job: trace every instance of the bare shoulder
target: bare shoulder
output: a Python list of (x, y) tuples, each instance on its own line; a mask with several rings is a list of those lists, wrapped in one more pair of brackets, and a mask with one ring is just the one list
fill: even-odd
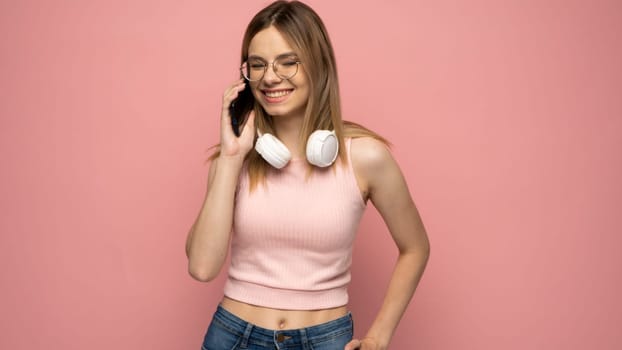
[(393, 174), (399, 174), (400, 171), (387, 145), (381, 141), (371, 137), (360, 137), (352, 139), (350, 152), (352, 164), (356, 178), (361, 190), (366, 197), (370, 197), (376, 189)]
[(353, 165), (356, 171), (361, 173), (361, 175), (380, 169), (395, 162), (387, 145), (381, 141), (371, 137), (358, 137), (351, 140), (351, 149), (350, 151)]

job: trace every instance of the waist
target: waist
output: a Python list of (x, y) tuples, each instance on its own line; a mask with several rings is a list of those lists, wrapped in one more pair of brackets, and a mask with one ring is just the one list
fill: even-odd
[(348, 304), (348, 296), (347, 285), (350, 278), (349, 271), (347, 271), (347, 275), (329, 282), (317, 283), (313, 285), (309, 283), (290, 283), (290, 286), (283, 283), (274, 282), (271, 286), (265, 283), (256, 283), (242, 276), (236, 276), (236, 273), (230, 267), (229, 276), (224, 287), (224, 295), (230, 299), (236, 300), (251, 305), (255, 305), (273, 309), (290, 310), (322, 310), (340, 307)]
[(243, 320), (263, 328), (275, 330), (297, 329), (310, 327), (332, 321), (348, 315), (349, 313), (346, 306), (316, 310), (287, 310), (264, 307), (249, 304), (232, 299), (225, 296), (220, 305), (224, 309)]

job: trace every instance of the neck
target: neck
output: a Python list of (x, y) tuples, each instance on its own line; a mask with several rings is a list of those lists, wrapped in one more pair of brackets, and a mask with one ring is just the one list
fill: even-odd
[(294, 159), (304, 153), (304, 145), (300, 145), (299, 138), (303, 123), (304, 118), (301, 114), (300, 116), (279, 116), (273, 117), (274, 126), (279, 139), (291, 152)]

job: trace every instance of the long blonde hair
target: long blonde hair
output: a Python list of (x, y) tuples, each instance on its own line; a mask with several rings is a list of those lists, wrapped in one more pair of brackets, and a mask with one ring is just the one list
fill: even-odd
[[(310, 86), (310, 92), (306, 107), (302, 128), (300, 132), (300, 144), (306, 144), (308, 137), (313, 131), (321, 129), (334, 130), (338, 140), (340, 152), (338, 157), (341, 162), (347, 162), (347, 156), (344, 145), (344, 137), (372, 137), (388, 144), (385, 139), (368, 129), (358, 124), (342, 120), (338, 80), (335, 56), (326, 28), (317, 13), (307, 5), (298, 1), (284, 1), (280, 0), (273, 3), (256, 14), (248, 25), (243, 38), (241, 54), (241, 64), (248, 60), (248, 51), (251, 41), (257, 33), (271, 26), (278, 30), (297, 53), (304, 65), (304, 71), (307, 75)], [(246, 157), (251, 191), (260, 183), (264, 182), (267, 171), (270, 166), (257, 152), (251, 151)], [(255, 128), (260, 130), (264, 133), (276, 134), (272, 117), (266, 113), (256, 100), (252, 109), (255, 111)], [(219, 152), (210, 157), (210, 159), (217, 157)]]

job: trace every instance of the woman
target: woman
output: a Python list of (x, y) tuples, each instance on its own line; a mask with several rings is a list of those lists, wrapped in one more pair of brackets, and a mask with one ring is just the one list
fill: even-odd
[[(334, 53), (322, 21), (312, 9), (299, 2), (277, 1), (258, 13), (247, 27), (242, 46), (242, 77), (224, 91), (219, 150), (212, 158), (205, 201), (188, 237), (186, 247), (190, 273), (196, 280), (209, 281), (216, 277), (221, 269), (231, 242), (231, 263), (223, 297), (204, 338), (203, 349), (362, 349), (367, 350), (386, 349), (423, 273), (429, 254), (429, 244), (424, 228), (400, 170), (387, 148), (384, 138), (356, 124), (342, 121)], [(356, 230), (367, 201), (371, 201), (383, 217), (399, 250), (399, 255), (384, 301), (374, 322), (363, 339), (353, 339), (352, 319), (347, 307), (352, 245)], [(244, 112), (239, 137), (233, 131), (231, 104)]]

